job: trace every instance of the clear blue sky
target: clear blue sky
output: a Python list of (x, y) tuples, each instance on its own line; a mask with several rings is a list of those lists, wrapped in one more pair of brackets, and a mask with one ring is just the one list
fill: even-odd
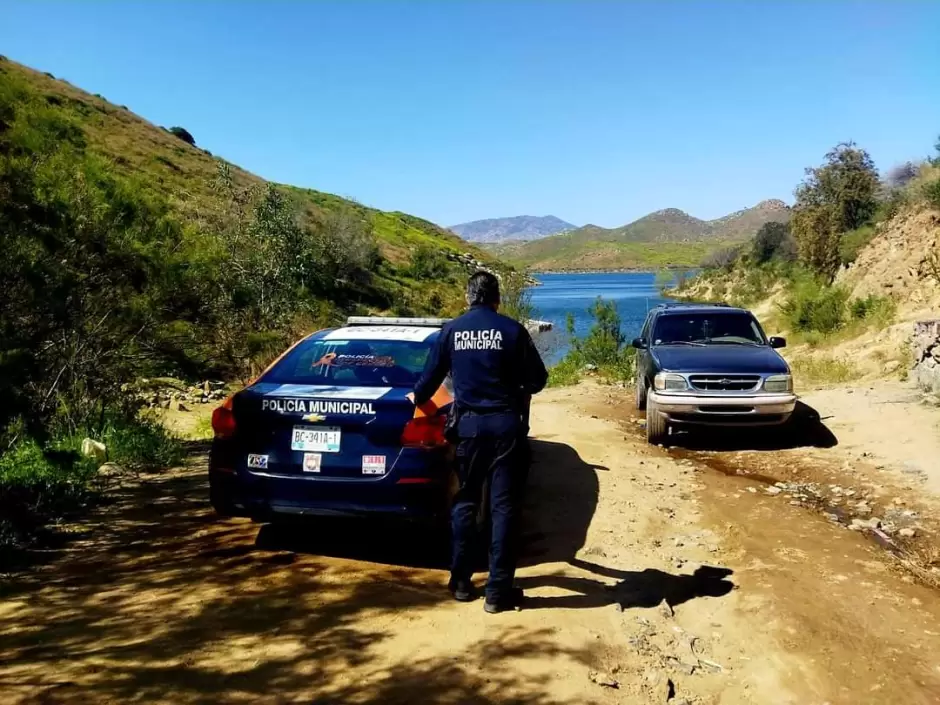
[(789, 199), (806, 166), (818, 164), (829, 147), (850, 138), (869, 150), (880, 167), (929, 154), (940, 127), (940, 2), (769, 2), (560, 2), (355, 1), (333, 2), (0, 2), (0, 53), (123, 104), (157, 124), (186, 126), (204, 148), (269, 179), (347, 195), (378, 208), (404, 210), (446, 225), (485, 217), (553, 214), (578, 224), (620, 225), (658, 208), (676, 207), (709, 219), (772, 197)]

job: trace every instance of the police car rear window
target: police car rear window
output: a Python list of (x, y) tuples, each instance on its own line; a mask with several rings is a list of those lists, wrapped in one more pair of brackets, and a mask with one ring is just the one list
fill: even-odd
[(325, 339), (301, 343), (269, 371), (263, 378), (264, 382), (287, 384), (330, 384), (352, 386), (389, 386), (412, 387), (422, 372), (430, 349), (430, 342), (422, 341)]

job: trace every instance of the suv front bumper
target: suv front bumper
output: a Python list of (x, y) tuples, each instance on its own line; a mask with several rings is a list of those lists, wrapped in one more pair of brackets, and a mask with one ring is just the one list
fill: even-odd
[(650, 390), (648, 400), (653, 402), (655, 411), (663, 415), (672, 423), (680, 423), (727, 426), (740, 425), (772, 425), (786, 422), (794, 411), (797, 399), (795, 394), (722, 395), (664, 394)]

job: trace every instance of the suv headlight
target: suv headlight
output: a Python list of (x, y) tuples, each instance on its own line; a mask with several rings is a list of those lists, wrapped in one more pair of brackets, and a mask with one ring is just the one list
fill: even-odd
[(792, 392), (793, 386), (791, 375), (774, 375), (769, 376), (765, 379), (763, 387), (766, 392), (773, 393), (781, 393)]
[(684, 391), (688, 390), (688, 385), (685, 379), (682, 375), (659, 372), (654, 378), (654, 389), (658, 391)]

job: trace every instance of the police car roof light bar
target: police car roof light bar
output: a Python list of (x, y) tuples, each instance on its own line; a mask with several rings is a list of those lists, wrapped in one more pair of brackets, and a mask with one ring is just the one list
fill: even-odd
[(401, 326), (441, 327), (450, 320), (446, 318), (416, 317), (394, 317), (372, 316), (350, 316), (347, 320), (347, 326), (365, 326), (370, 325)]

